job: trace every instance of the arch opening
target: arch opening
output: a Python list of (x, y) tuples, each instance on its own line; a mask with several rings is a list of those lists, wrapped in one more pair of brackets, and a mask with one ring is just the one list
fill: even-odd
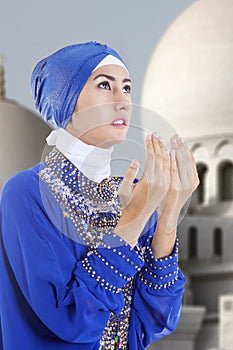
[(198, 257), (198, 235), (197, 228), (193, 226), (189, 228), (188, 237), (188, 257), (189, 259), (193, 259)]
[(219, 199), (221, 202), (228, 201), (232, 201), (233, 199), (233, 163), (229, 161), (224, 161), (219, 165), (218, 172), (218, 187)]

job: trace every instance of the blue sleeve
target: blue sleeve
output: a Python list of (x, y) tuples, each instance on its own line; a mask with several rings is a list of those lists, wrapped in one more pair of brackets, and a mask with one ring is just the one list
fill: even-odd
[[(133, 307), (131, 313), (131, 331), (135, 329), (135, 334), (131, 339), (131, 347), (145, 348), (151, 343), (158, 340), (171, 333), (175, 330), (179, 322), (182, 304), (182, 299), (184, 291), (185, 278), (178, 266), (178, 242), (177, 240), (171, 255), (160, 259), (155, 259), (153, 248), (149, 245), (143, 247), (145, 263), (135, 279), (135, 290), (133, 302)], [(151, 242), (151, 239), (146, 240)]]
[[(56, 229), (48, 218), (39, 195), (38, 180), (28, 172), (24, 172), (12, 178), (4, 187), (1, 200), (2, 222), (2, 235), (3, 247), (14, 277), (18, 291), (23, 296), (33, 312), (53, 334), (65, 341), (77, 343), (89, 343), (99, 340), (108, 320), (111, 311), (117, 314), (121, 311), (124, 302), (122, 289), (130, 277), (136, 274), (143, 265), (143, 261), (137, 249), (131, 247), (126, 244), (116, 248), (101, 248), (94, 253), (85, 251), (77, 257), (65, 242), (69, 239)], [(75, 242), (76, 246), (82, 246)]]

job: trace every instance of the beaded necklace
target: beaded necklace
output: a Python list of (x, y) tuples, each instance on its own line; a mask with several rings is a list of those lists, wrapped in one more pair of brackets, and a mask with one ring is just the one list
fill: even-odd
[(112, 230), (117, 224), (121, 215), (121, 205), (118, 193), (118, 188), (122, 178), (114, 176), (104, 179), (101, 183), (97, 183), (89, 179), (64, 156), (58, 149), (54, 148), (48, 155), (45, 160), (46, 165), (38, 174), (41, 179), (46, 182), (52, 192), (59, 203), (64, 217), (70, 219), (73, 223), (77, 234), (76, 238), (78, 242), (86, 245), (92, 248), (101, 247), (110, 247), (105, 243), (107, 235), (112, 235)]
[[(88, 178), (77, 168), (57, 149), (54, 147), (45, 160), (45, 166), (38, 174), (41, 179), (47, 184), (60, 205), (64, 218), (69, 219), (73, 222), (79, 242), (87, 245), (91, 251), (97, 254), (96, 248), (100, 247), (106, 247), (110, 248), (105, 242), (104, 236), (112, 234), (112, 229), (116, 226), (121, 215), (120, 205), (121, 206), (118, 194), (118, 187), (123, 178), (114, 176), (105, 179), (100, 183), (96, 183)], [(110, 317), (104, 330), (100, 340), (100, 350), (114, 350), (119, 349), (124, 350), (128, 350), (128, 334), (131, 304), (133, 292), (133, 277), (130, 277), (122, 290), (125, 303), (121, 312), (118, 316), (111, 312)], [(114, 290), (114, 286), (110, 286), (109, 289), (116, 293), (120, 291)], [(89, 272), (90, 267), (86, 266)], [(84, 268), (86, 262), (84, 258)]]
[(125, 303), (123, 309), (119, 315), (115, 315), (111, 311), (110, 317), (101, 338), (100, 342), (100, 346), (99, 350), (119, 350), (117, 349), (128, 350), (128, 335), (130, 316), (130, 312), (132, 299), (133, 289), (133, 278), (131, 278), (129, 283), (126, 284), (122, 290), (124, 295)]

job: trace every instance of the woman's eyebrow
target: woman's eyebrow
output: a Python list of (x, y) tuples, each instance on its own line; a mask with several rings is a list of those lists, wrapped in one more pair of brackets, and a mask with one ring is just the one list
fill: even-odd
[(123, 79), (123, 82), (131, 82), (131, 79), (130, 78), (127, 78)]
[[(115, 81), (115, 77), (114, 77), (110, 75), (104, 74), (100, 74), (96, 76), (93, 80), (95, 80), (100, 77), (104, 77), (112, 81)], [(131, 79), (127, 78), (126, 78), (121, 82), (131, 82)]]

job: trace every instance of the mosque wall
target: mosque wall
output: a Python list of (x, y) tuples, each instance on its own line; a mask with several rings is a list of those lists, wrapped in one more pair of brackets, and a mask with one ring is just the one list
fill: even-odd
[(14, 102), (6, 99), (0, 100), (0, 120), (1, 124), (0, 133), (0, 161), (1, 165), (0, 178), (0, 190), (7, 179), (16, 173), (33, 166), (40, 161), (42, 156), (45, 145), (45, 139), (48, 135), (51, 129), (48, 125), (44, 123), (38, 115)]

